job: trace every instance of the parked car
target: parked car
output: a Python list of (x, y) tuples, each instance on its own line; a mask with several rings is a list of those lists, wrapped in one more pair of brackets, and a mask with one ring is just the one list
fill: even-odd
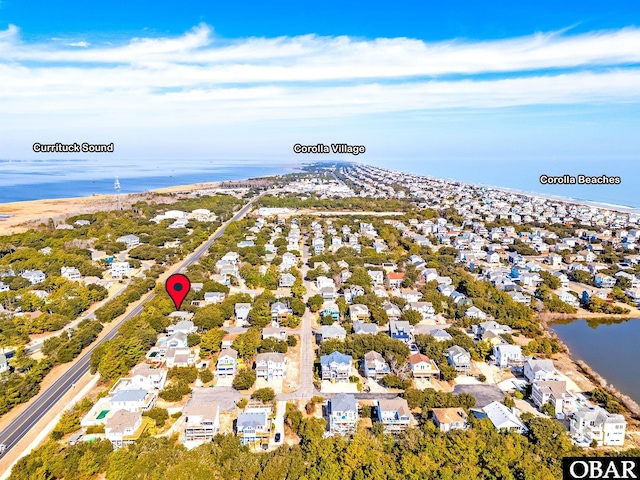
[(281, 438), (281, 433), (276, 433), (275, 436), (275, 442), (278, 443), (280, 442)]
[(409, 346), (411, 354), (415, 354), (420, 353), (419, 349), (415, 343), (411, 343)]

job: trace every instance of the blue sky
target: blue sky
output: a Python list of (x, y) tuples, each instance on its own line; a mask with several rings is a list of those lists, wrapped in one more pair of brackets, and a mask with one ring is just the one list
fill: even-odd
[(366, 145), (368, 153), (359, 160), (417, 170), (429, 162), (461, 161), (467, 173), (469, 161), (505, 160), (523, 165), (537, 161), (631, 162), (637, 159), (640, 143), (640, 7), (632, 1), (532, 2), (425, 2), (421, 1), (375, 2), (196, 2), (128, 1), (92, 2), (0, 0), (0, 158), (42, 158), (30, 150), (33, 142), (116, 142), (115, 157), (144, 162), (155, 158), (290, 161), (319, 160), (323, 157), (295, 156), (290, 149), (294, 143), (343, 142)]

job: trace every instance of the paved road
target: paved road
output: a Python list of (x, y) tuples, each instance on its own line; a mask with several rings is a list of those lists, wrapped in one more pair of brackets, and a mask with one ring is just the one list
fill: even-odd
[[(34, 427), (59, 400), (70, 390), (74, 387), (76, 382), (90, 370), (90, 361), (92, 352), (103, 342), (114, 338), (119, 328), (123, 323), (142, 312), (145, 303), (154, 298), (153, 291), (145, 296), (140, 304), (121, 320), (117, 323), (116, 327), (103, 338), (97, 341), (90, 350), (80, 357), (67, 372), (55, 381), (53, 385), (43, 392), (17, 417), (0, 433), (0, 443), (7, 446), (3, 456), (21, 440), (30, 429)], [(253, 199), (220, 228), (210, 239), (184, 260), (182, 265), (177, 271), (184, 272), (186, 268), (194, 263), (207, 252), (212, 243), (223, 234), (228, 224), (240, 218), (249, 211), (257, 197)]]
[[(320, 395), (320, 393), (315, 387), (313, 383), (314, 378), (313, 371), (315, 355), (313, 343), (312, 321), (313, 315), (308, 308), (307, 308), (302, 318), (300, 331), (294, 332), (300, 335), (301, 342), (300, 357), (300, 387), (296, 390), (288, 394), (278, 394), (277, 400), (304, 399), (310, 399), (316, 395)], [(308, 246), (303, 245), (302, 256), (303, 265), (300, 270), (304, 279), (309, 269), (307, 263), (309, 256), (309, 251)], [(311, 290), (311, 282), (305, 280), (304, 283), (307, 292), (304, 298), (305, 304), (313, 292)]]

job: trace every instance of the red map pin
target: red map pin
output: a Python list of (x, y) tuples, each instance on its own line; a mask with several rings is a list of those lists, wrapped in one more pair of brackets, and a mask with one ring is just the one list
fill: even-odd
[(166, 291), (173, 301), (177, 310), (179, 310), (181, 304), (190, 290), (191, 286), (190, 280), (184, 274), (173, 274), (167, 278), (165, 285)]

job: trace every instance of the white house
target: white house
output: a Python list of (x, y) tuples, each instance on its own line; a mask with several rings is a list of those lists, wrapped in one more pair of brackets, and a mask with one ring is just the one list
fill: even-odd
[(213, 389), (200, 387), (193, 389), (190, 397), (182, 412), (184, 417), (185, 427), (185, 440), (190, 441), (211, 441), (220, 430), (219, 404), (214, 400), (217, 394)]
[(235, 376), (237, 365), (237, 360), (238, 352), (231, 348), (223, 348), (219, 354), (218, 357), (215, 374), (216, 377), (220, 377)]
[(552, 360), (527, 358), (524, 363), (524, 368), (523, 372), (526, 379), (530, 382), (537, 380), (550, 380), (559, 378), (559, 374), (554, 365)]
[(105, 427), (105, 436), (107, 440), (111, 441), (113, 448), (117, 449), (134, 442), (140, 432), (142, 424), (142, 416), (140, 412), (133, 412), (125, 410), (118, 410), (108, 418)]
[(4, 353), (0, 353), (0, 373), (4, 373), (4, 372), (8, 371), (9, 367), (7, 359)]
[(112, 262), (110, 266), (109, 273), (113, 278), (120, 278), (124, 276), (130, 276), (132, 268), (128, 262)]
[(257, 378), (264, 378), (268, 380), (283, 378), (286, 376), (286, 368), (288, 360), (284, 354), (280, 353), (261, 353), (256, 356), (255, 367)]
[(414, 310), (419, 312), (424, 320), (432, 319), (435, 315), (435, 310), (431, 302), (410, 302), (405, 306), (405, 310)]
[(114, 394), (114, 396), (109, 399), (109, 403), (112, 410), (125, 410), (131, 412), (140, 412), (150, 410), (156, 403), (156, 392), (150, 392), (144, 389), (133, 389), (131, 390), (120, 390)]
[(494, 401), (478, 411), (473, 412), (479, 418), (489, 418), (489, 419), (497, 430), (513, 430), (524, 435), (528, 430), (524, 424), (516, 415), (512, 409), (510, 409), (500, 402)]
[(382, 423), (384, 427), (384, 432), (389, 433), (400, 432), (405, 430), (409, 427), (412, 417), (410, 409), (407, 400), (399, 397), (391, 399), (382, 399), (378, 401), (378, 405), (376, 411), (378, 421)]
[(73, 267), (69, 267), (63, 266), (61, 269), (61, 276), (68, 279), (69, 280), (73, 281), (77, 281), (81, 279), (81, 275), (79, 270), (77, 268)]
[(556, 415), (564, 413), (564, 409), (565, 403), (570, 403), (574, 397), (566, 390), (566, 381), (556, 380), (535, 380), (532, 384), (532, 390), (531, 397), (535, 405), (540, 409), (545, 403), (550, 403), (554, 408)]
[(374, 351), (370, 351), (364, 355), (363, 364), (363, 370), (366, 377), (376, 380), (382, 379), (386, 375), (390, 373), (390, 369), (389, 366), (380, 353)]
[(622, 446), (624, 442), (626, 427), (626, 421), (623, 415), (617, 414), (611, 414), (599, 406), (589, 408), (581, 409), (572, 416), (570, 423), (570, 432), (572, 437), (576, 439), (584, 439), (590, 444), (594, 439), (599, 446)]
[(25, 270), (19, 275), (26, 279), (33, 285), (40, 283), (44, 281), (46, 277), (44, 273), (40, 270)]
[(244, 322), (247, 321), (249, 313), (251, 309), (251, 304), (249, 303), (237, 303), (235, 306), (235, 311), (236, 321)]
[(329, 428), (331, 433), (335, 434), (344, 435), (355, 430), (358, 416), (357, 402), (354, 395), (346, 393), (340, 393), (328, 401), (329, 423)]
[(117, 242), (125, 243), (128, 249), (132, 248), (139, 245), (140, 243), (140, 239), (136, 235), (130, 234), (128, 235), (122, 236), (117, 238), (116, 241)]
[(162, 368), (153, 368), (152, 366), (143, 363), (134, 367), (131, 377), (131, 386), (143, 390), (163, 390), (167, 377), (167, 370)]
[(522, 365), (523, 359), (521, 347), (516, 345), (502, 344), (498, 345), (495, 345), (493, 349), (493, 353), (496, 365), (501, 368), (506, 368), (512, 366)]
[(440, 371), (434, 361), (422, 354), (417, 353), (409, 356), (409, 363), (410, 369), (414, 378), (429, 378), (433, 377), (437, 379), (440, 377)]
[(475, 319), (483, 320), (487, 318), (487, 315), (482, 311), (478, 308), (474, 306), (470, 306), (466, 311), (464, 316)]

